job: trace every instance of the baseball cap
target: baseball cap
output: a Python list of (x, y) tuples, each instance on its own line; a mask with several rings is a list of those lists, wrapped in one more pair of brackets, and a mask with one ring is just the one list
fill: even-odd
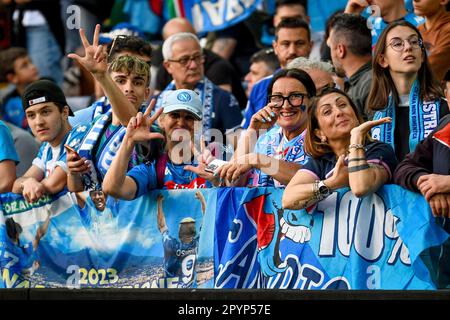
[(164, 113), (169, 113), (175, 111), (181, 110), (190, 112), (195, 116), (197, 120), (202, 120), (202, 112), (203, 106), (200, 98), (197, 93), (191, 90), (184, 89), (180, 89), (168, 92), (163, 98), (162, 105), (164, 108)]
[[(61, 89), (57, 84), (52, 81), (48, 80), (39, 80), (32, 83), (26, 87), (23, 95), (22, 96), (22, 102), (24, 110), (34, 105), (45, 102), (52, 102), (59, 105), (68, 106), (65, 95)], [(72, 116), (74, 115), (69, 105), (69, 115)]]

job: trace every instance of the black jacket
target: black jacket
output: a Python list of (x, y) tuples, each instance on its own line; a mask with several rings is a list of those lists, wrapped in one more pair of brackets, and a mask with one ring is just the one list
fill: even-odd
[(438, 127), (416, 146), (416, 148), (414, 152), (407, 155), (405, 159), (398, 165), (394, 175), (394, 182), (412, 191), (419, 192), (417, 188), (417, 182), (420, 176), (434, 173), (441, 175), (450, 175), (450, 138), (446, 139), (441, 139), (444, 134), (450, 137), (450, 115), (446, 115), (441, 121)]

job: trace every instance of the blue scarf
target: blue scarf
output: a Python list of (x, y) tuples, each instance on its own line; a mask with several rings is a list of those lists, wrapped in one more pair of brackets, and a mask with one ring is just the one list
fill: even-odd
[(85, 157), (90, 163), (92, 171), (87, 174), (83, 175), (83, 182), (87, 190), (97, 189), (101, 189), (101, 183), (115, 156), (120, 146), (127, 129), (123, 126), (118, 127), (105, 141), (102, 147), (96, 151), (97, 160), (94, 165), (94, 158), (93, 149), (101, 138), (101, 137), (112, 118), (112, 110), (110, 109), (95, 121), (81, 142), (78, 152), (81, 157)]
[[(409, 149), (411, 152), (415, 150), (416, 145), (425, 138), (438, 125), (439, 119), (439, 115), (440, 99), (428, 101), (420, 101), (420, 89), (418, 80), (416, 78), (409, 95), (409, 125), (410, 129), (409, 144)], [(386, 117), (391, 117), (393, 122), (380, 125), (372, 128), (372, 137), (380, 141), (390, 144), (395, 151), (394, 136), (396, 118), (394, 101), (391, 95), (389, 98), (388, 106), (384, 109), (376, 112), (373, 119), (376, 120)]]

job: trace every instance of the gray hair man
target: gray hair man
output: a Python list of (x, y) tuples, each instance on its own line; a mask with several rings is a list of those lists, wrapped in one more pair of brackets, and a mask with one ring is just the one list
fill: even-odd
[(193, 33), (178, 33), (169, 37), (163, 44), (162, 48), (164, 60), (163, 64), (173, 79), (171, 83), (162, 91), (157, 100), (156, 109), (160, 107), (164, 96), (173, 90), (184, 89), (194, 90), (200, 96), (203, 106), (203, 132), (208, 140), (211, 129), (218, 129), (223, 135), (226, 130), (234, 127), (240, 123), (242, 118), (238, 102), (232, 94), (213, 84), (204, 74), (204, 55), (198, 39)]

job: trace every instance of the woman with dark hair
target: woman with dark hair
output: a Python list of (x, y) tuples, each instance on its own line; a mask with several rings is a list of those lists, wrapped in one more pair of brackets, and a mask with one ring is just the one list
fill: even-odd
[(284, 69), (275, 74), (268, 87), (268, 104), (252, 116), (249, 127), (239, 143), (233, 160), (228, 164), (221, 167), (219, 173), (222, 179), (226, 179), (227, 183), (234, 181), (233, 185), (268, 186), (277, 186), (286, 185), (306, 159), (303, 149), (303, 144), (306, 126), (306, 110), (311, 97), (315, 96), (316, 90), (313, 80), (305, 71), (296, 69)]
[(391, 23), (381, 34), (376, 45), (373, 60), (373, 80), (367, 103), (371, 110), (376, 111), (374, 119), (388, 117), (392, 118), (392, 122), (383, 124), (372, 129), (372, 136), (376, 139), (390, 144), (394, 149), (399, 160), (403, 159), (408, 153), (414, 151), (416, 145), (428, 135), (437, 126), (439, 119), (449, 113), (447, 103), (441, 98), (442, 92), (432, 73), (427, 59), (427, 55), (420, 32), (411, 24), (402, 20)]
[(327, 197), (333, 190), (348, 186), (356, 197), (362, 197), (377, 190), (381, 186), (391, 180), (393, 172), (397, 164), (393, 150), (388, 144), (372, 140), (368, 133), (373, 126), (391, 122), (391, 118), (384, 118), (363, 123), (355, 105), (344, 91), (333, 88), (327, 88), (314, 98), (308, 111), (308, 121), (304, 147), (307, 154), (312, 156), (295, 175), (287, 186), (282, 199), (283, 207), (289, 209), (300, 209), (305, 208)]

